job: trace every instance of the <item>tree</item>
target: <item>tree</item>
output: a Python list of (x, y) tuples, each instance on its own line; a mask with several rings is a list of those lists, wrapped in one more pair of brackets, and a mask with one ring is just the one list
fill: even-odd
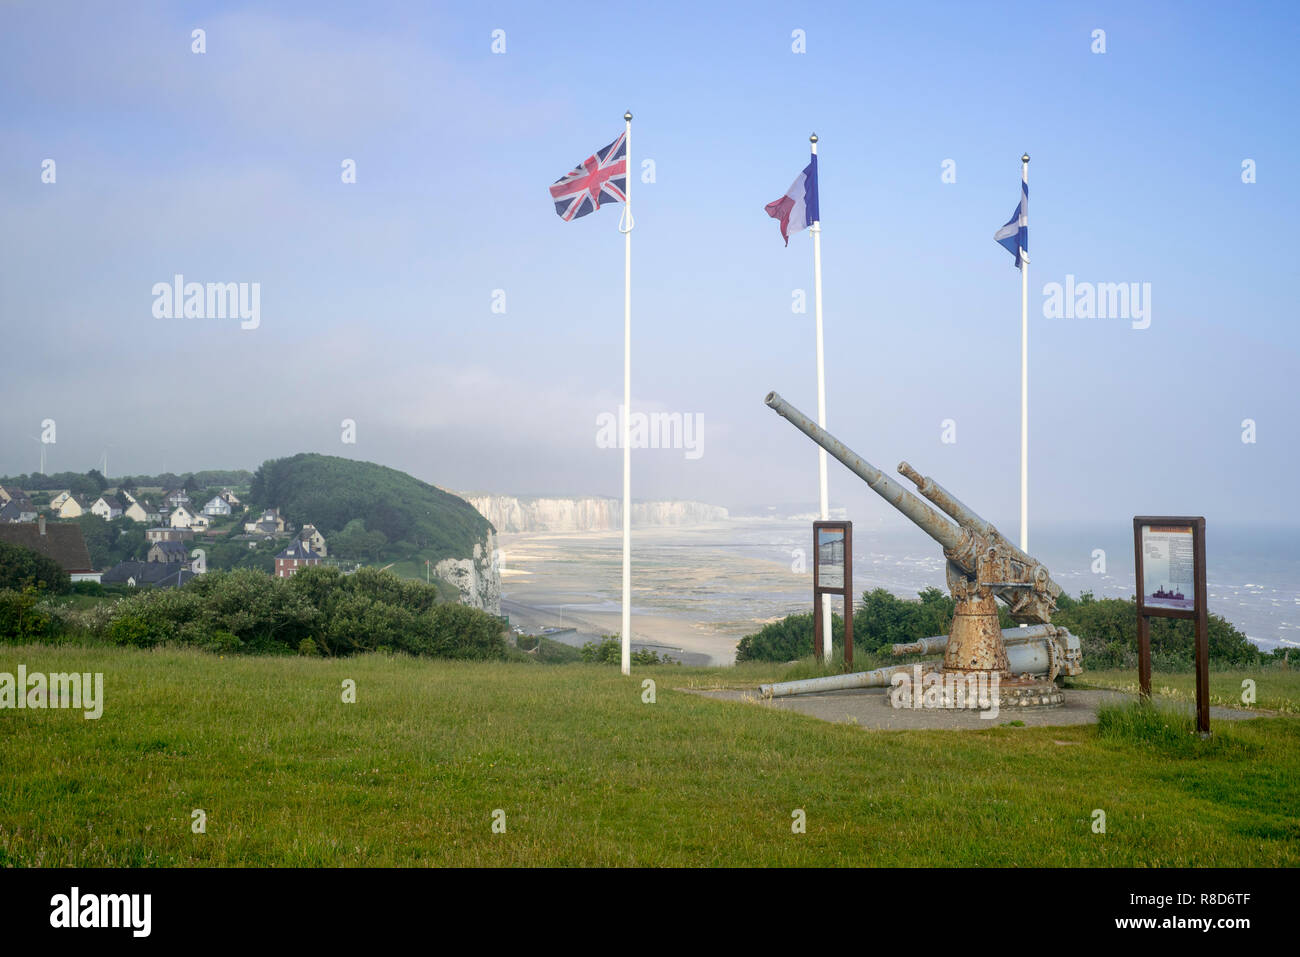
[(70, 575), (55, 561), (27, 547), (0, 542), (0, 588), (20, 591), (28, 586), (54, 593), (67, 593), (71, 588)]

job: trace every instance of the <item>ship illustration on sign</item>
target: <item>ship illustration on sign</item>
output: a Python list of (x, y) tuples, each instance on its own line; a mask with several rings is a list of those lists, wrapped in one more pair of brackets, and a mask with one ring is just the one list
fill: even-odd
[(1159, 589), (1152, 594), (1152, 598), (1178, 601), (1186, 599), (1181, 591), (1173, 591), (1171, 585), (1171, 590), (1167, 591), (1163, 588)]

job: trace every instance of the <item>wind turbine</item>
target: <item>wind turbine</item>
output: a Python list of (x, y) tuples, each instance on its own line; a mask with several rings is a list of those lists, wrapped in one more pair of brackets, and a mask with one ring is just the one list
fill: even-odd
[(31, 436), (32, 440), (37, 442), (40, 446), (40, 473), (43, 477), (46, 473), (46, 443), (42, 442), (40, 438), (36, 436)]
[(108, 480), (108, 450), (116, 448), (114, 445), (107, 445), (102, 452), (99, 462), (99, 471), (106, 481)]

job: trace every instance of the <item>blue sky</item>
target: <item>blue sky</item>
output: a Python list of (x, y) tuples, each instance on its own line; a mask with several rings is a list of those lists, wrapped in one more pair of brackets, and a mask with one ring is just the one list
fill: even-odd
[[(634, 188), (634, 408), (703, 415), (704, 456), (657, 449), (634, 453), (634, 495), (743, 505), (816, 501), (816, 450), (760, 402), (769, 389), (815, 413), (812, 313), (791, 314), (792, 289), (812, 289), (811, 237), (802, 232), (786, 248), (764, 211), (807, 162), (809, 132), (819, 133), (829, 427), (885, 469), (905, 459), (1011, 530), (1018, 505), (1019, 275), (992, 235), (1016, 206), (1021, 151), (1030, 152), (1031, 510), (1036, 520), (1112, 520), (1143, 512), (1203, 514), (1225, 522), (1295, 522), (1286, 505), (1300, 461), (1294, 378), (1300, 363), (1296, 308), (1298, 14), (1293, 4), (663, 4), (605, 6), (572, 18), (542, 4), (139, 4), (9, 4), (0, 9), (0, 313), (5, 401), (0, 409), (0, 473), (34, 469), (41, 420), (58, 423), (48, 469), (88, 469), (108, 450), (111, 473), (246, 466), (306, 449), (379, 461), (449, 487), (521, 494), (619, 494), (621, 453), (596, 447), (596, 416), (615, 409), (622, 395), (622, 248), (616, 207), (568, 224), (555, 217), (545, 187), (620, 131), (623, 110), (634, 111), (633, 160), (654, 159), (656, 182)], [(153, 317), (151, 287), (179, 272), (191, 280), (261, 283), (261, 325)], [(1137, 331), (1124, 319), (1044, 319), (1043, 286), (1071, 274), (1079, 281), (1151, 283), (1151, 327)], [(854, 478), (832, 471), (831, 500), (864, 521), (883, 514)], [(357, 444), (340, 443), (341, 419), (357, 421)], [(340, 183), (343, 159), (357, 161), (357, 183)], [(57, 161), (57, 183), (40, 182), (43, 159)], [(207, 53), (191, 53), (192, 29), (205, 29)], [(957, 421), (957, 443), (941, 442), (941, 422)], [(1243, 160), (1256, 161), (1257, 183), (1241, 182)], [(1257, 442), (1240, 441), (1245, 418), (1256, 420)], [(1091, 53), (1093, 30), (1105, 29), (1106, 53)], [(505, 30), (506, 54), (491, 53), (494, 29)], [(807, 53), (791, 52), (793, 30), (805, 31)], [(506, 314), (490, 311), (495, 289), (506, 292)], [(940, 181), (946, 159), (955, 161), (956, 183)]]

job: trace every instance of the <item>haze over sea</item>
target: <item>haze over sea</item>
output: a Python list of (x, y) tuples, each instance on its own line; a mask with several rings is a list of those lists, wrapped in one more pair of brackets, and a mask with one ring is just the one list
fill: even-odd
[[(646, 528), (633, 530), (633, 635), (638, 643), (679, 648), (723, 663), (733, 660), (735, 642), (764, 623), (783, 615), (811, 611), (811, 522), (787, 519), (739, 518), (715, 524), (680, 528)], [(522, 533), (500, 536), (504, 559), (503, 598), (512, 620), (532, 628), (544, 624), (578, 627), (580, 636), (617, 631), (621, 582), (621, 532)], [(1300, 644), (1300, 529), (1223, 526), (1207, 523), (1207, 577), (1210, 612), (1224, 616), (1263, 649)], [(1089, 590), (1097, 597), (1131, 598), (1134, 588), (1131, 520), (1108, 525), (1086, 524), (1031, 527), (1030, 551), (1047, 565), (1055, 579), (1072, 597)], [(909, 599), (928, 586), (945, 589), (944, 562), (939, 546), (911, 525), (854, 523), (854, 594), (880, 587)], [(1093, 572), (1095, 548), (1105, 552), (1105, 570)]]

